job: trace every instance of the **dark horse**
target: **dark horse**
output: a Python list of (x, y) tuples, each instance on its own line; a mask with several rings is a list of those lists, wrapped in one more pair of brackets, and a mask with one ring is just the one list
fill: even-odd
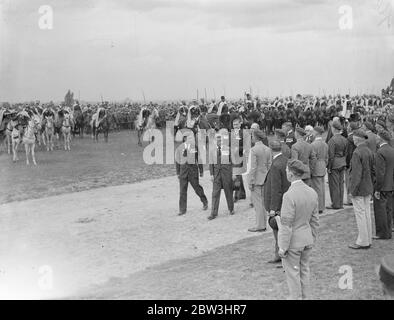
[(94, 137), (96, 142), (98, 142), (98, 136), (101, 131), (104, 135), (104, 141), (108, 143), (108, 135), (110, 127), (110, 116), (106, 110), (103, 109), (99, 111), (98, 119), (94, 119), (92, 124), (93, 134)]
[(75, 106), (74, 109), (74, 124), (73, 137), (75, 137), (75, 134), (79, 134), (80, 137), (83, 138), (84, 130), (85, 126), (85, 122), (84, 115), (80, 107), (79, 106)]

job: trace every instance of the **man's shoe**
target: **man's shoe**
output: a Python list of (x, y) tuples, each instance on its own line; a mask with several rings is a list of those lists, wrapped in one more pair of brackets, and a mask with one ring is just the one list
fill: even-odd
[(336, 210), (343, 209), (343, 207), (339, 207), (327, 206), (326, 209), (332, 210)]
[(203, 204), (203, 211), (206, 211), (208, 208), (208, 202), (207, 202)]
[(323, 210), (319, 210), (318, 214), (319, 212), (319, 214), (323, 214)]
[(360, 249), (368, 249), (372, 246), (371, 245), (365, 246), (361, 246), (357, 244), (351, 244), (350, 246), (349, 244), (349, 248), (357, 250)]
[(251, 232), (262, 232), (266, 231), (266, 228), (261, 229), (255, 228), (249, 228), (248, 231)]
[(390, 240), (388, 238), (384, 238), (377, 236), (373, 236), (372, 239), (375, 240)]
[(179, 212), (178, 215), (179, 216), (185, 215), (187, 213), (185, 212)]
[(274, 264), (281, 263), (281, 259), (279, 258), (275, 258), (273, 260), (269, 260), (267, 263)]
[(229, 212), (229, 215), (234, 215), (235, 214), (234, 210), (233, 210)]
[(212, 220), (216, 218), (218, 216), (214, 216), (210, 215), (209, 217), (208, 215), (208, 220)]
[(344, 203), (345, 206), (353, 206), (353, 203)]
[(253, 208), (254, 206), (251, 202), (249, 205), (250, 208)]

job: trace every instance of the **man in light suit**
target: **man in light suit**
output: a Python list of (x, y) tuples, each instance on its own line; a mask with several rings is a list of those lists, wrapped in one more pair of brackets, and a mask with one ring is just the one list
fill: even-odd
[(270, 148), (271, 148), (273, 157), (272, 164), (266, 177), (266, 180), (264, 186), (264, 203), (266, 211), (269, 213), (269, 218), (268, 222), (272, 229), (275, 241), (275, 247), (274, 258), (267, 263), (280, 263), (281, 259), (278, 254), (278, 226), (275, 217), (280, 216), (280, 212), (282, 205), (283, 194), (288, 190), (290, 184), (287, 179), (286, 170), (288, 158), (282, 153), (282, 146), (280, 140), (274, 140), (270, 142)]
[(322, 136), (324, 129), (321, 127), (314, 127), (314, 133), (315, 139), (311, 144), (313, 151), (316, 156), (316, 160), (312, 163), (311, 180), (311, 187), (315, 190), (318, 195), (319, 207), (319, 213), (323, 213), (325, 206), (325, 185), (324, 181), (326, 173), (326, 169), (328, 162), (328, 145), (323, 141)]
[(279, 225), (278, 241), (279, 249), (278, 254), (282, 259), (282, 263), (285, 271), (291, 299), (306, 299), (309, 297), (310, 285), (310, 270), (309, 265), (312, 248), (315, 243), (319, 224), (318, 205), (318, 195), (313, 189), (302, 182), (302, 176), (305, 172), (305, 165), (299, 160), (292, 159), (288, 161), (286, 172), (288, 181), (292, 182), (289, 190), (284, 194)]
[(264, 185), (265, 179), (272, 162), (272, 156), (270, 148), (263, 144), (263, 140), (267, 137), (262, 130), (254, 130), (252, 138), (255, 143), (254, 147), (251, 150), (251, 168), (248, 177), (249, 187), (251, 191), (252, 200), (256, 215), (256, 227), (247, 230), (251, 232), (261, 232), (266, 231), (267, 215), (266, 211), (263, 205), (264, 201), (263, 197), (264, 193)]
[(310, 185), (311, 172), (311, 164), (316, 160), (316, 156), (313, 150), (311, 145), (304, 140), (305, 135), (306, 137), (306, 132), (303, 128), (298, 127), (295, 132), (295, 136), (297, 140), (297, 142), (291, 146), (291, 159), (296, 159), (302, 161), (308, 169), (303, 175), (302, 180), (308, 185)]

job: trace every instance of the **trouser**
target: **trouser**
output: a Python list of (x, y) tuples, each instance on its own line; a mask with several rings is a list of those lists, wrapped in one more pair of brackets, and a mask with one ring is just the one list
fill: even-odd
[(309, 247), (295, 248), (289, 249), (285, 258), (282, 258), (282, 263), (286, 276), (288, 286), (290, 293), (289, 299), (307, 299), (310, 295), (310, 258), (312, 250), (312, 247), (308, 246)]
[[(244, 187), (246, 198), (249, 202), (250, 204), (254, 203), (252, 201), (251, 192), (249, 188), (247, 187), (245, 189)], [(247, 184), (248, 179), (247, 181), (247, 175), (249, 174), (246, 173), (242, 174), (243, 180), (243, 181), (247, 182), (245, 184), (247, 185), (248, 183)]]
[(255, 211), (256, 215), (256, 228), (259, 229), (265, 229), (266, 227), (267, 214), (264, 205), (264, 200), (263, 196), (264, 192), (264, 186), (262, 185), (255, 185), (254, 189), (255, 190), (251, 191), (252, 201)]
[(394, 191), (381, 191), (380, 194), (380, 199), (373, 198), (374, 215), (375, 219), (376, 235), (381, 238), (388, 239), (392, 239), (392, 225), (393, 203), (393, 197)]
[(349, 169), (345, 169), (345, 186), (346, 202), (347, 204), (351, 204), (352, 202), (352, 198), (350, 192), (350, 167)]
[(319, 177), (313, 176), (311, 179), (311, 186), (316, 192), (318, 196), (318, 201), (319, 211), (324, 211), (325, 205), (325, 184), (324, 175), (323, 177)]
[(188, 186), (189, 182), (200, 199), (203, 204), (207, 203), (207, 199), (205, 195), (204, 191), (202, 187), (199, 183), (198, 170), (195, 171), (197, 172), (190, 172), (184, 177), (183, 178), (181, 174), (179, 181), (180, 183), (180, 192), (179, 207), (180, 213), (185, 213), (187, 210), (187, 196)]
[(358, 231), (358, 236), (356, 242), (357, 245), (364, 246), (368, 246), (372, 244), (372, 223), (370, 205), (370, 196), (361, 197), (359, 196), (353, 196), (353, 204), (356, 220)]
[(278, 253), (279, 249), (278, 244), (278, 226), (275, 217), (269, 217), (268, 221), (270, 226), (272, 229), (275, 241), (274, 254), (274, 260), (280, 260), (279, 254)]
[(332, 168), (331, 173), (328, 174), (329, 190), (332, 204), (333, 208), (334, 208), (338, 209), (343, 207), (344, 189), (344, 175), (345, 167), (341, 167), (343, 168), (333, 169)]
[(234, 200), (236, 201), (241, 199), (245, 199), (246, 197), (245, 189), (243, 181), (242, 175), (237, 175), (235, 176), (234, 187), (235, 191), (234, 192)]
[(219, 207), (221, 191), (222, 187), (226, 198), (227, 205), (230, 212), (234, 210), (233, 192), (232, 173), (230, 172), (226, 173), (222, 172), (214, 178), (212, 195), (212, 201), (211, 216), (217, 216)]

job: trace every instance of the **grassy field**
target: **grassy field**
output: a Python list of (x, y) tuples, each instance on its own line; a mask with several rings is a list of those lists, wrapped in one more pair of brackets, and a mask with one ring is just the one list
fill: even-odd
[(23, 200), (90, 189), (94, 188), (131, 183), (143, 180), (162, 177), (175, 174), (175, 169), (173, 165), (153, 165), (149, 166), (144, 163), (142, 153), (144, 148), (137, 146), (137, 137), (135, 131), (122, 131), (120, 132), (111, 132), (109, 136), (109, 143), (104, 143), (101, 136), (99, 143), (95, 143), (89, 136), (85, 136), (83, 140), (77, 137), (71, 142), (71, 152), (67, 152), (62, 149), (58, 148), (51, 152), (47, 152), (43, 147), (38, 147), (36, 152), (37, 166), (26, 166), (24, 146), (19, 147), (19, 162), (12, 163), (12, 156), (5, 153), (3, 147), (0, 152), (0, 191), (0, 204), (13, 201)]

